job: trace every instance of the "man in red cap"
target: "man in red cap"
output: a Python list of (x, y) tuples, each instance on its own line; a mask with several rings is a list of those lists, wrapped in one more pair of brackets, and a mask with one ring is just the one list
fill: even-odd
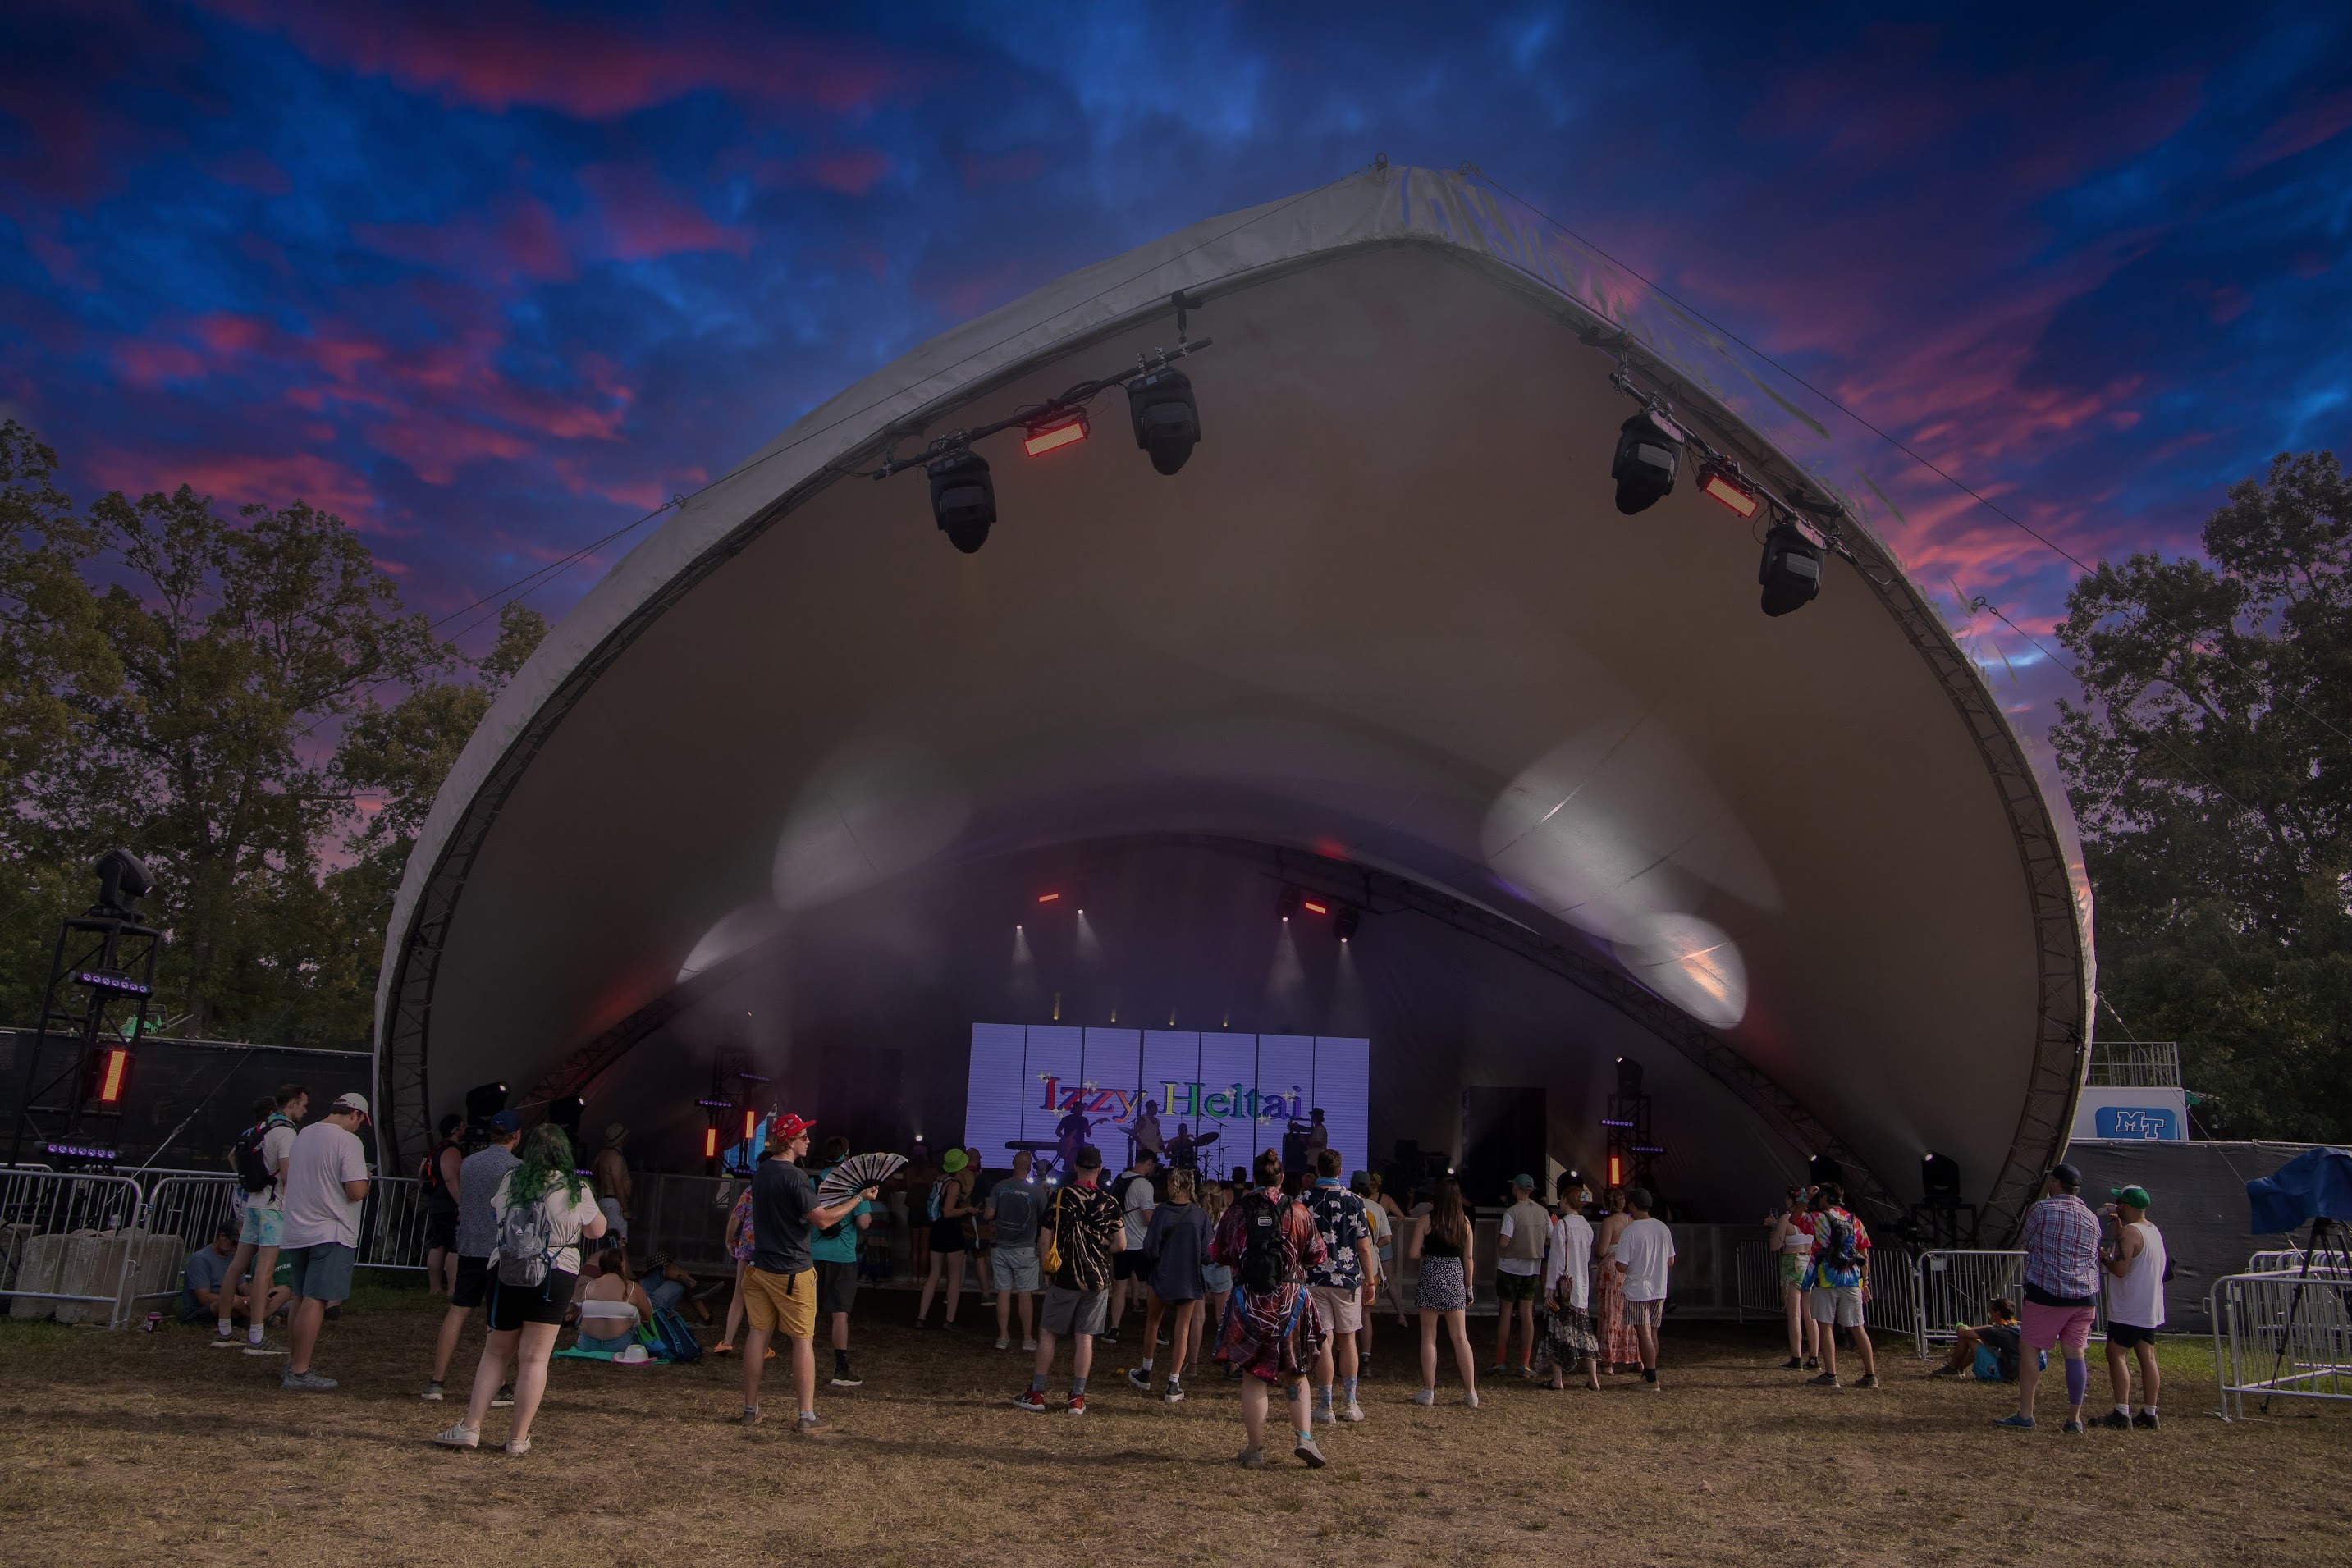
[(756, 1426), (760, 1422), (759, 1391), (770, 1338), (780, 1329), (790, 1341), (798, 1413), (795, 1429), (804, 1436), (819, 1436), (830, 1430), (814, 1414), (816, 1299), (811, 1232), (837, 1223), (879, 1195), (872, 1186), (832, 1207), (818, 1207), (814, 1186), (796, 1162), (806, 1155), (812, 1124), (792, 1113), (779, 1113), (770, 1124), (765, 1150), (752, 1182), (751, 1218), (755, 1241), (743, 1285), (749, 1328), (743, 1352), (743, 1426)]

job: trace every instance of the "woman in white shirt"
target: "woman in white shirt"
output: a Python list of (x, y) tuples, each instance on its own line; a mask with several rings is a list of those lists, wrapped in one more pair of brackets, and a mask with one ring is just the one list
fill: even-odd
[[(435, 1436), (435, 1442), (450, 1448), (478, 1448), (479, 1428), (492, 1398), (515, 1362), (513, 1428), (505, 1451), (517, 1455), (530, 1451), (530, 1427), (544, 1393), (549, 1359), (575, 1289), (581, 1266), (580, 1241), (604, 1236), (607, 1223), (593, 1189), (577, 1176), (571, 1141), (561, 1127), (549, 1122), (534, 1129), (520, 1144), (520, 1162), (502, 1176), (490, 1200), (499, 1227), (499, 1250), (491, 1260), (486, 1340), (464, 1421)], [(544, 1250), (529, 1258), (506, 1252), (510, 1218), (534, 1207), (546, 1230)], [(537, 1283), (509, 1283), (508, 1275), (530, 1272), (543, 1265), (543, 1278)]]
[(1559, 1184), (1559, 1213), (1550, 1225), (1543, 1270), (1544, 1301), (1548, 1313), (1536, 1347), (1537, 1370), (1549, 1369), (1549, 1387), (1564, 1389), (1564, 1371), (1580, 1359), (1587, 1373), (1589, 1388), (1599, 1390), (1599, 1342), (1590, 1312), (1591, 1267), (1594, 1239), (1593, 1228), (1582, 1211), (1591, 1202), (1589, 1189), (1565, 1175)]

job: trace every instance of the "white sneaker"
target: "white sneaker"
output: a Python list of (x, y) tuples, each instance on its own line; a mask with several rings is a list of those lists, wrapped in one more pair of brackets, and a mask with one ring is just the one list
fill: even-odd
[(1011, 1343), (1008, 1337), (1001, 1335), (994, 1340), (994, 1350), (1001, 1352), (1007, 1351), (1011, 1346)]
[(1349, 1400), (1341, 1413), (1341, 1418), (1349, 1423), (1360, 1423), (1365, 1417), (1360, 1404), (1354, 1400)]
[(1318, 1403), (1313, 1409), (1312, 1423), (1318, 1425), (1329, 1425), (1337, 1423), (1338, 1417), (1332, 1406), (1328, 1404)]
[(1478, 1408), (1480, 1404), (1478, 1393), (1474, 1388), (1465, 1391), (1465, 1402), (1467, 1406), (1474, 1409)]
[(431, 1439), (436, 1445), (456, 1448), (477, 1448), (479, 1444), (479, 1431), (465, 1427), (461, 1422), (437, 1434)]
[(1037, 1342), (1033, 1338), (1024, 1338), (1022, 1343), (1021, 1348), (1024, 1353), (1034, 1353), (1037, 1347)]
[(1434, 1402), (1434, 1389), (1424, 1387), (1415, 1391), (1412, 1397), (1416, 1405), (1426, 1406), (1433, 1406)]

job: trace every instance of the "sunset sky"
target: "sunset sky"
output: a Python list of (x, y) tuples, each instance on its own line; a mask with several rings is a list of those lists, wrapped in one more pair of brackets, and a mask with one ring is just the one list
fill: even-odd
[[(1082, 266), (1204, 217), (1327, 183), (1370, 161), (1480, 167), (2085, 557), (2187, 548), (2224, 487), (2284, 449), (2341, 444), (2352, 413), (2352, 9), (1951, 6), (1951, 21), (1875, 22), (1865, 9), (1803, 8), (1801, 25), (1768, 25), (1760, 6), (976, 5), (806, 9), (460, 5), (140, 5), (11, 6), (0, 25), (0, 407), (58, 447), (76, 494), (192, 484), (227, 503), (310, 498), (361, 528), (419, 608), (450, 612), (717, 475), (823, 398), (947, 327)], [(2037, 633), (2057, 612), (2074, 569), (1939, 481), (1916, 474), (1895, 538), (1923, 587), (1989, 596)], [(2005, 700), (2029, 710), (2065, 686), (1996, 621), (1978, 620)], [(535, 588), (530, 602), (559, 616), (610, 561), (610, 551)]]

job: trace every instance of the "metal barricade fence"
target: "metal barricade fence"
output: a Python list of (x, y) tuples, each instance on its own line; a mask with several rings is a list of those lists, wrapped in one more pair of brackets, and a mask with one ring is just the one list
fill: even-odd
[(1914, 1263), (1912, 1293), (1916, 1315), (1915, 1342), (1918, 1356), (1927, 1357), (1929, 1345), (1954, 1343), (1958, 1326), (1985, 1321), (1988, 1301), (1998, 1295), (2018, 1302), (2022, 1292), (2023, 1251), (1979, 1249), (1932, 1249), (1920, 1253)]
[(2352, 1401), (2352, 1276), (2315, 1270), (2306, 1275), (2299, 1270), (2227, 1276), (2216, 1281), (2209, 1300), (2212, 1312), (2214, 1356), (2220, 1385), (2220, 1414), (2225, 1421), (2243, 1417), (2247, 1397), (2260, 1394), (2265, 1411), (2272, 1397)]
[(745, 1178), (671, 1174), (650, 1174), (636, 1176), (633, 1182), (629, 1251), (635, 1265), (643, 1269), (656, 1253), (666, 1255), (677, 1265), (698, 1275), (731, 1278), (735, 1265), (725, 1246), (725, 1228), (732, 1207)]
[[(2289, 1248), (2252, 1253), (2244, 1273), (2254, 1274), (2286, 1271), (2301, 1272), (2306, 1265), (2306, 1252), (2301, 1249)], [(2309, 1260), (2312, 1273), (2340, 1273), (2345, 1266), (2340, 1253), (2335, 1255), (2324, 1249), (2315, 1258)]]
[(423, 1271), (427, 1251), (427, 1207), (420, 1179), (414, 1177), (378, 1177), (372, 1181), (359, 1225), (358, 1269)]
[(172, 1175), (153, 1182), (148, 1192), (144, 1227), (152, 1233), (173, 1235), (189, 1253), (210, 1242), (218, 1226), (225, 1220), (234, 1223), (239, 1208), (236, 1201), (238, 1182), (233, 1176), (211, 1175)]
[(102, 1322), (120, 1327), (128, 1311), (134, 1285), (160, 1269), (159, 1259), (175, 1244), (148, 1236), (137, 1227), (143, 1208), (137, 1183), (121, 1176), (0, 1168), (0, 1294), (9, 1298), (9, 1314), (19, 1319), (56, 1316), (65, 1322)]

